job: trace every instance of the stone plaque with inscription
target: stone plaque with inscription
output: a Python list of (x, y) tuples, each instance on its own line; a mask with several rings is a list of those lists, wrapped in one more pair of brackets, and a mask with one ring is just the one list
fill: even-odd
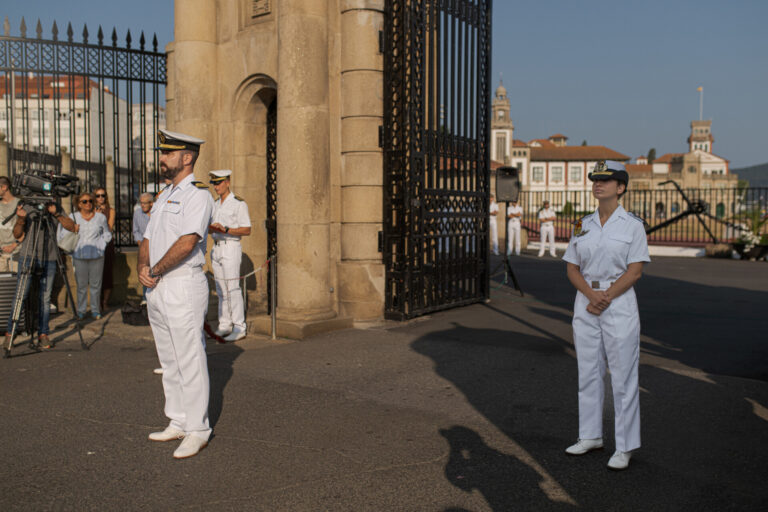
[(251, 18), (256, 18), (270, 13), (272, 0), (252, 0), (252, 5)]

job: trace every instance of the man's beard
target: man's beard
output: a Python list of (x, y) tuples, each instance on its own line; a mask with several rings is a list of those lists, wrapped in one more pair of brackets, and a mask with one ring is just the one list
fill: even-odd
[(170, 167), (166, 165), (164, 169), (162, 169), (162, 177), (169, 180), (173, 181), (176, 177), (182, 170), (182, 166), (180, 165), (174, 168)]

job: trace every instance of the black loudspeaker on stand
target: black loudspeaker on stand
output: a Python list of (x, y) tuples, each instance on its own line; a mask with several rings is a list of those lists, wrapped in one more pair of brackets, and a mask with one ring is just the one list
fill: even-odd
[(504, 203), (505, 234), (503, 248), (503, 261), (491, 272), (491, 277), (501, 274), (500, 269), (504, 269), (504, 279), (501, 285), (509, 284), (510, 278), (515, 289), (519, 291), (521, 296), (525, 295), (520, 286), (510, 263), (508, 249), (508, 239), (509, 235), (507, 211), (509, 202), (519, 202), (520, 189), (519, 168), (506, 166), (496, 169), (496, 199), (497, 203)]

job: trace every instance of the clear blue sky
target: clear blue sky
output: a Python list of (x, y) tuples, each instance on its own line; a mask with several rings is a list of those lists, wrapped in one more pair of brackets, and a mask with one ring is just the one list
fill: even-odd
[[(647, 0), (640, 2), (549, 0), (532, 1), (494, 0), (493, 90), (501, 72), (511, 100), (516, 139), (544, 138), (558, 132), (568, 135), (570, 144), (580, 144), (582, 140), (611, 147), (634, 158), (655, 147), (658, 154), (685, 151), (690, 121), (698, 118), (699, 100), (696, 87), (704, 86), (704, 119), (713, 119), (714, 151), (738, 167), (768, 162), (765, 123), (768, 119), (768, 0)], [(0, 16), (9, 16), (14, 36), (24, 15), (31, 35), (39, 16), (47, 38), (54, 18), (63, 32), (70, 20), (79, 36), (86, 22), (93, 39), (100, 23), (108, 34), (115, 25), (122, 41), (129, 27), (136, 42), (142, 29), (149, 39), (156, 32), (162, 49), (173, 37), (173, 0), (3, 0)]]

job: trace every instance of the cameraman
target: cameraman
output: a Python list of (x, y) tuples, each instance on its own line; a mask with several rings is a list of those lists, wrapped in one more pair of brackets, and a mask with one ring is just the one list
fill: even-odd
[[(19, 261), (19, 275), (23, 272), (27, 266), (30, 273), (40, 273), (38, 299), (38, 316), (39, 322), (38, 335), (38, 346), (48, 349), (53, 347), (49, 337), (50, 297), (56, 270), (57, 262), (56, 230), (59, 223), (65, 228), (71, 231), (75, 229), (74, 222), (62, 214), (55, 203), (47, 203), (42, 213), (34, 205), (26, 204), (20, 204), (16, 210), (16, 221), (13, 228), (13, 235), (17, 241), (22, 238)], [(29, 214), (44, 215), (48, 213), (51, 222), (41, 221), (36, 250), (32, 255), (32, 246), (34, 238), (33, 233), (29, 233), (29, 227), (34, 224), (27, 221)], [(6, 334), (6, 344), (11, 333), (12, 327), (12, 318), (8, 318)], [(24, 301), (28, 296), (31, 279), (28, 279), (26, 289), (22, 291)]]

